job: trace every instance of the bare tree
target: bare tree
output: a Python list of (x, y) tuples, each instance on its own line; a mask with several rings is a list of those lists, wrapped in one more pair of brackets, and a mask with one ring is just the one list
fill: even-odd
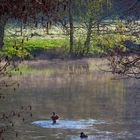
[[(108, 58), (111, 68), (112, 72), (115, 73), (123, 75), (127, 75), (127, 76), (136, 78), (140, 78), (140, 21), (139, 23), (140, 16), (138, 8), (140, 8), (140, 2), (136, 0), (130, 3), (127, 9), (126, 8), (122, 14), (121, 13), (120, 20), (122, 21), (123, 29), (124, 27), (123, 31), (118, 30), (116, 31), (117, 35), (118, 33), (122, 36), (125, 36), (126, 39), (122, 39), (122, 41), (115, 45), (113, 48), (105, 49), (106, 51), (106, 55)], [(124, 46), (122, 47), (119, 46)], [(122, 28), (121, 26), (120, 28)]]

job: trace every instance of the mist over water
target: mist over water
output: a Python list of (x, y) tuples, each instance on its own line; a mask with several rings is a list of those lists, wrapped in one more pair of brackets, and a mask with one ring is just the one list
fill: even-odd
[[(134, 79), (115, 79), (111, 73), (107, 73), (98, 70), (95, 64), (101, 64), (103, 60), (97, 59), (98, 60), (90, 59), (82, 59), (84, 60), (66, 61), (62, 61), (54, 60), (53, 62), (43, 61), (32, 62), (28, 62), (29, 67), (39, 71), (35, 73), (24, 72), (22, 76), (16, 76), (12, 79), (20, 82), (20, 87), (15, 92), (10, 90), (5, 91), (8, 97), (6, 102), (0, 102), (0, 108), (4, 110), (11, 110), (15, 107), (19, 107), (23, 105), (32, 105), (32, 109), (33, 117), (22, 122), (17, 121), (14, 129), (19, 132), (18, 140), (31, 140), (35, 139), (40, 140), (80, 140), (80, 132), (85, 132), (89, 136), (87, 140), (135, 140), (140, 139), (140, 108), (139, 110), (140, 102), (140, 80)], [(57, 125), (51, 125), (50, 117), (51, 117), (53, 111), (57, 113), (61, 117)], [(10, 139), (11, 132), (7, 137), (8, 140)]]

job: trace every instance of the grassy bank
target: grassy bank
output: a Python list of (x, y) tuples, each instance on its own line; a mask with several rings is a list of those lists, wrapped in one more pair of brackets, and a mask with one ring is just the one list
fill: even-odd
[(31, 49), (34, 48), (44, 48), (45, 49), (59, 47), (64, 47), (66, 42), (65, 43), (65, 39), (63, 38), (57, 38), (43, 39), (33, 38), (35, 39), (29, 39), (29, 40), (24, 42), (24, 43), (26, 47)]
[(15, 41), (16, 42), (16, 46), (19, 46), (24, 47), (29, 49), (40, 48), (48, 49), (49, 48), (64, 47), (66, 44), (66, 39), (64, 38), (50, 38), (46, 39), (42, 38), (31, 38), (27, 41), (28, 40), (24, 40), (23, 44), (22, 41), (22, 39), (9, 39), (7, 38), (4, 40), (5, 48), (9, 48), (15, 45)]
[(24, 40), (17, 38), (5, 38), (4, 41), (4, 47), (3, 52), (7, 54), (5, 55), (13, 56), (11, 55), (15, 54), (20, 57), (23, 57), (29, 55), (29, 52), (34, 55), (35, 52), (36, 56), (38, 56), (41, 52), (43, 56), (44, 54), (47, 50), (52, 49), (52, 50), (56, 48), (66, 48), (64, 47), (68, 44), (67, 39), (63, 38), (42, 38), (36, 37), (34, 38), (29, 38), (28, 40)]
[[(29, 52), (40, 59), (41, 58), (47, 58), (48, 55), (49, 57), (50, 58), (55, 57), (55, 58), (59, 56), (60, 57), (64, 55), (65, 54), (67, 55), (69, 51), (70, 46), (69, 45), (69, 41), (68, 37), (54, 38), (37, 37), (33, 37), (28, 39), (26, 37), (26, 40), (22, 41), (22, 39), (16, 38), (5, 38), (4, 42), (6, 50), (6, 52), (14, 54), (14, 53), (20, 56), (23, 54), (24, 55), (28, 54), (28, 52)], [(123, 43), (123, 41), (132, 39), (132, 36), (127, 36), (119, 34), (112, 34), (102, 35), (98, 35), (95, 33), (94, 35), (93, 33), (90, 43), (89, 52), (89, 56), (97, 56), (101, 54), (104, 54), (104, 52), (110, 49), (110, 50), (118, 46), (125, 51), (126, 48), (125, 47)], [(77, 56), (85, 51), (86, 49), (84, 45), (85, 45), (85, 37), (84, 35), (82, 36), (75, 36), (73, 46), (73, 55), (74, 53), (76, 57)], [(84, 56), (84, 54), (81, 55)]]

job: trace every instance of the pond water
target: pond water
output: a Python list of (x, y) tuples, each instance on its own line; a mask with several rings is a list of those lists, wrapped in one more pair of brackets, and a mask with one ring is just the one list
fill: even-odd
[[(82, 59), (84, 60), (59, 61), (61, 60), (45, 61), (36, 61), (26, 62), (24, 63), (30, 67), (30, 71), (26, 70), (21, 76), (15, 75), (12, 79), (13, 81), (17, 80), (20, 84), (20, 86), (16, 91), (9, 89), (4, 89), (3, 92), (7, 98), (4, 100), (0, 101), (0, 108), (1, 112), (13, 110), (13, 108), (20, 108), (21, 106), (30, 105), (32, 106), (32, 117), (24, 116), (25, 121), (24, 122), (19, 119), (15, 120), (15, 125), (13, 129), (8, 131), (5, 135), (7, 140), (15, 139), (22, 140), (80, 140), (79, 136), (80, 132), (85, 132), (88, 136), (88, 140), (136, 140), (140, 139), (140, 80), (136, 79), (126, 79), (116, 78), (110, 73), (106, 73), (102, 71), (99, 71), (96, 65), (102, 65), (103, 61), (99, 59)], [(56, 112), (60, 116), (60, 120), (58, 121), (56, 125), (52, 125), (50, 119), (52, 112)], [(13, 135), (14, 131), (18, 132), (18, 139)]]

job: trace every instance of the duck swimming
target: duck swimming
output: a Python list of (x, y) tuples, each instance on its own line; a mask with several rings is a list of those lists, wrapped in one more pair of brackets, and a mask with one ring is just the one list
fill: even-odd
[(59, 118), (59, 116), (54, 113), (56, 112), (52, 112), (53, 116), (52, 114), (51, 118), (53, 122), (53, 124), (56, 124), (56, 120), (60, 119)]
[(85, 132), (81, 132), (80, 134), (80, 138), (87, 138), (89, 137), (85, 134), (83, 133)]

